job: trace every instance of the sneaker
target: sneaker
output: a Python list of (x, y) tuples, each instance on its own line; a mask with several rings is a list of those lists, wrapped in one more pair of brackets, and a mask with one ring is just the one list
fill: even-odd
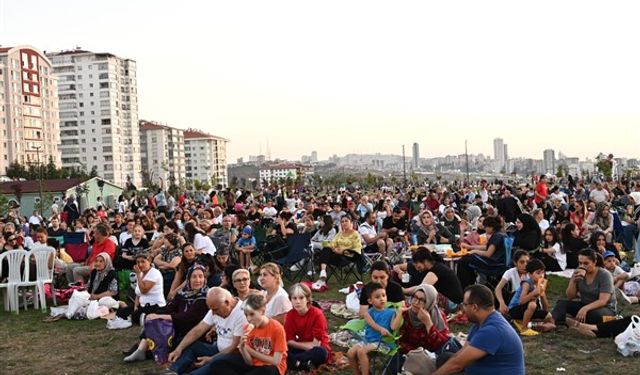
[(327, 274), (326, 270), (321, 270), (319, 276), (320, 279), (325, 279), (327, 278)]
[(299, 271), (300, 270), (304, 267), (304, 260), (301, 260), (290, 267), (290, 271), (295, 272)]
[(615, 290), (616, 298), (619, 304), (624, 306), (626, 305), (630, 305), (633, 303), (631, 299), (620, 289), (619, 288), (615, 288)]
[(123, 319), (119, 317), (115, 318), (107, 321), (107, 328), (110, 329), (126, 329), (131, 327), (132, 326), (132, 322), (128, 320)]
[(326, 286), (326, 282), (323, 280), (319, 280), (312, 284), (312, 290), (316, 291), (320, 290), (324, 287)]
[(540, 333), (532, 329), (528, 328), (527, 330), (523, 331), (520, 332), (520, 335), (523, 336), (536, 336)]

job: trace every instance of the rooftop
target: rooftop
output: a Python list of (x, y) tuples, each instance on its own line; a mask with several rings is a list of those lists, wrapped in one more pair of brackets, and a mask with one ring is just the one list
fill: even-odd
[(228, 142), (229, 140), (225, 138), (213, 135), (207, 133), (197, 129), (190, 128), (184, 131), (184, 135), (185, 139), (192, 139), (203, 138), (216, 139), (226, 141)]
[[(0, 183), (0, 193), (5, 194), (13, 194), (19, 190), (22, 194), (27, 193), (35, 193), (40, 191), (40, 185), (38, 180), (29, 180), (25, 181), (11, 181)], [(50, 192), (64, 192), (84, 182), (83, 178), (71, 178), (69, 179), (58, 179), (44, 180), (42, 181), (43, 191)]]

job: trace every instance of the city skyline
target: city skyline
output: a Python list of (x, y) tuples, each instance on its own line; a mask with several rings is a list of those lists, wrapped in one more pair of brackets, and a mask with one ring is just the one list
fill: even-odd
[[(313, 149), (321, 160), (350, 153), (400, 153), (403, 143), (408, 152), (414, 142), (420, 143), (420, 156), (424, 158), (462, 154), (467, 139), (469, 153), (492, 155), (492, 139), (500, 137), (509, 145), (509, 158), (523, 157), (541, 159), (546, 148), (585, 160), (603, 152), (626, 158), (640, 157), (640, 91), (640, 51), (631, 47), (640, 28), (634, 17), (640, 9), (640, 4), (618, 2), (606, 8), (582, 2), (539, 2), (535, 8), (509, 2), (465, 3), (464, 7), (454, 4), (423, 4), (419, 2), (389, 6), (359, 2), (348, 3), (325, 2), (321, 6), (294, 2), (199, 4), (199, 12), (167, 1), (147, 2), (114, 1), (107, 6), (70, 0), (66, 7), (52, 7), (48, 1), (0, 4), (0, 32), (3, 46), (31, 45), (43, 51), (52, 52), (79, 47), (96, 52), (108, 52), (137, 61), (139, 117), (185, 129), (192, 127), (232, 140), (228, 145), (228, 160), (255, 154), (269, 142), (272, 158), (296, 160)], [(62, 26), (52, 27), (54, 20), (74, 19), (73, 32)], [(21, 27), (23, 17), (29, 16), (30, 28)]]

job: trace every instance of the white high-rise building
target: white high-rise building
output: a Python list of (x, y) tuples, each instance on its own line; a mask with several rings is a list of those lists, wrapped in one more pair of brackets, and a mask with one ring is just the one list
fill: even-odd
[(0, 174), (4, 175), (9, 164), (15, 161), (25, 166), (39, 163), (46, 164), (51, 160), (56, 166), (60, 168), (60, 160), (59, 149), (60, 137), (58, 121), (58, 103), (57, 80), (53, 73), (53, 69), (50, 61), (45, 55), (33, 47), (29, 46), (18, 46), (16, 47), (0, 47), (0, 156)]
[(501, 170), (505, 168), (506, 164), (505, 155), (505, 146), (502, 138), (497, 138), (493, 140), (494, 150), (494, 158), (496, 165), (496, 172), (500, 172)]
[[(221, 185), (225, 188), (228, 184), (228, 180), (226, 154), (226, 143), (230, 141), (224, 138), (208, 134), (198, 130), (192, 129), (188, 129), (184, 131), (186, 167), (186, 178), (189, 180), (198, 180), (202, 182), (207, 182), (212, 185)], [(215, 180), (215, 184), (212, 184), (212, 180)]]
[(186, 168), (184, 134), (184, 130), (148, 121), (140, 120), (141, 156), (142, 173), (147, 173), (149, 178), (152, 182), (165, 189), (172, 185), (179, 185), (186, 177)]
[(140, 186), (141, 176), (140, 141), (138, 119), (136, 64), (133, 60), (121, 58), (109, 53), (95, 53), (77, 49), (48, 54), (58, 78), (58, 92), (60, 103), (60, 119), (62, 166), (70, 168), (75, 167), (85, 167), (88, 173), (95, 169), (98, 175), (123, 187), (128, 181)]
[(556, 174), (555, 158), (555, 155), (554, 150), (550, 149), (546, 149), (543, 153), (543, 165), (544, 173)]

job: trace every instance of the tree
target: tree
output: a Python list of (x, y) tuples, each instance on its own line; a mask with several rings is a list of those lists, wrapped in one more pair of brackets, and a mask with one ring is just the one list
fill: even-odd
[(9, 205), (9, 199), (4, 195), (0, 194), (0, 217), (6, 217), (6, 216), (8, 213), (10, 208)]
[(27, 171), (24, 165), (21, 164), (17, 161), (13, 161), (15, 162), (10, 163), (6, 170), (6, 174), (8, 178), (15, 179), (24, 178), (26, 179), (28, 175)]
[(557, 171), (556, 173), (556, 177), (560, 178), (564, 177), (564, 166), (562, 165), (558, 165)]
[(94, 165), (91, 170), (91, 171), (89, 175), (90, 178), (97, 177), (98, 177), (97, 166)]
[(54, 198), (53, 193), (49, 192), (44, 192), (42, 196), (42, 200), (39, 201), (35, 203), (34, 209), (38, 210), (42, 216), (43, 215), (44, 215), (45, 210), (49, 209), (53, 203)]
[(595, 158), (598, 160), (596, 164), (597, 169), (602, 173), (607, 180), (611, 180), (612, 176), (612, 163), (601, 153)]
[(57, 168), (53, 160), (53, 156), (50, 156), (48, 162), (46, 166), (43, 174), (43, 178), (50, 179), (54, 179), (61, 178), (62, 176), (62, 170)]

